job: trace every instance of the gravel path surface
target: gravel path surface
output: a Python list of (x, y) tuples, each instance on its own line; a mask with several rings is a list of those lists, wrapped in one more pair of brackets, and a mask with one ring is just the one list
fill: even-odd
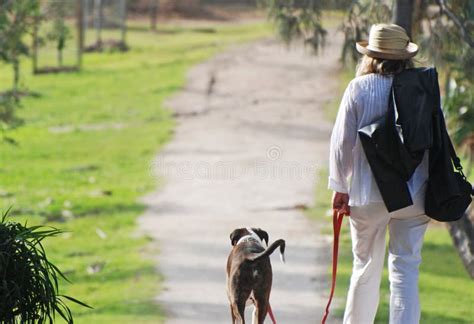
[[(259, 227), (268, 231), (271, 241), (283, 237), (287, 243), (287, 264), (281, 264), (277, 252), (272, 255), (274, 279), (271, 301), (278, 322), (290, 324), (317, 323), (321, 316), (328, 292), (327, 270), (330, 259), (330, 241), (320, 233), (320, 227), (306, 218), (302, 209), (313, 202), (317, 168), (326, 165), (331, 124), (324, 120), (322, 108), (334, 96), (338, 85), (337, 75), (341, 38), (332, 32), (328, 37), (328, 45), (322, 55), (315, 57), (300, 48), (293, 48), (290, 52), (279, 41), (268, 39), (233, 48), (194, 68), (189, 74), (187, 87), (167, 103), (177, 117), (176, 133), (173, 139), (155, 159), (153, 170), (166, 179), (161, 189), (143, 198), (149, 208), (140, 219), (141, 228), (155, 239), (160, 252), (156, 259), (158, 269), (164, 276), (164, 291), (155, 299), (167, 311), (167, 323), (191, 324), (230, 323), (229, 307), (225, 290), (225, 265), (227, 256), (231, 248), (229, 235), (234, 228), (250, 226)], [(246, 321), (251, 319), (249, 306)]]

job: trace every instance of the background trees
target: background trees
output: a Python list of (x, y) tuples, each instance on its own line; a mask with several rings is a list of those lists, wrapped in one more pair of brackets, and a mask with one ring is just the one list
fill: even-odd
[(6, 131), (21, 124), (21, 120), (15, 115), (16, 110), (19, 106), (19, 99), (20, 93), (19, 89), (20, 79), (20, 60), (21, 56), (28, 55), (29, 51), (28, 47), (25, 42), (25, 35), (31, 32), (35, 23), (35, 19), (39, 13), (39, 3), (35, 0), (0, 0), (0, 60), (12, 66), (13, 78), (13, 82), (10, 90), (0, 94), (0, 131), (4, 140), (13, 144), (14, 140), (6, 136)]
[(321, 18), (323, 3), (319, 1), (296, 1), (274, 0), (267, 0), (263, 2), (268, 8), (269, 17), (275, 24), (282, 39), (287, 43), (297, 37), (302, 37), (305, 43), (310, 45), (316, 52), (324, 43), (326, 32), (322, 25)]
[(25, 42), (25, 35), (31, 32), (35, 23), (35, 19), (39, 14), (39, 2), (36, 0), (0, 0), (0, 59), (6, 63), (12, 66), (14, 77), (13, 79), (12, 92), (17, 92), (20, 80), (20, 56), (29, 54), (29, 49)]
[[(16, 117), (15, 112), (20, 105), (20, 96), (28, 93), (24, 89), (20, 89), (20, 67), (21, 57), (32, 55), (34, 73), (68, 72), (78, 71), (81, 65), (84, 42), (89, 20), (93, 20), (97, 36), (96, 43), (90, 47), (94, 50), (101, 50), (105, 47), (101, 36), (104, 28), (115, 28), (119, 30), (119, 41), (107, 41), (107, 48), (113, 49), (124, 50), (128, 48), (125, 41), (127, 28), (127, 0), (76, 0), (72, 1), (62, 0), (0, 0), (0, 60), (12, 66), (13, 75), (11, 89), (0, 93), (0, 131), (5, 139), (13, 141), (6, 136), (6, 131), (19, 125), (22, 121)], [(57, 67), (48, 62), (44, 63), (41, 68), (38, 59), (40, 51), (47, 51), (46, 47), (53, 44), (56, 54)], [(63, 54), (74, 38), (77, 40), (77, 54), (74, 59)], [(32, 39), (32, 46), (28, 43)]]

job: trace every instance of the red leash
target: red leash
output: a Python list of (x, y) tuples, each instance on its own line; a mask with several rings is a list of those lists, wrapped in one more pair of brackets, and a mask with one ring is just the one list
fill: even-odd
[(331, 290), (329, 298), (321, 324), (325, 324), (327, 318), (329, 314), (329, 310), (333, 297), (336, 283), (337, 267), (338, 258), (339, 240), (340, 233), (344, 216), (344, 214), (339, 214), (336, 209), (333, 212), (333, 224), (334, 238), (333, 247), (332, 270), (332, 279)]
[(271, 307), (269, 303), (268, 308), (268, 313), (270, 317), (271, 321), (272, 319), (273, 324), (276, 324), (276, 320), (275, 318)]
[[(332, 279), (331, 290), (329, 298), (321, 324), (325, 324), (329, 314), (329, 310), (333, 297), (335, 289), (336, 282), (337, 268), (338, 259), (339, 241), (340, 233), (344, 216), (344, 214), (339, 214), (336, 209), (333, 212), (333, 230), (334, 234), (333, 251), (332, 274)], [(276, 320), (271, 307), (269, 303), (268, 308), (268, 314), (273, 323), (276, 324)]]

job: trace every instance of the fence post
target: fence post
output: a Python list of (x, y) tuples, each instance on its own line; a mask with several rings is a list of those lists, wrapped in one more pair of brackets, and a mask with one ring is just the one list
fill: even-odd
[(126, 40), (127, 22), (127, 1), (125, 0), (121, 0), (120, 6), (121, 5), (120, 9), (121, 19), (121, 42), (125, 49), (126, 44)]
[(78, 36), (77, 43), (77, 64), (79, 69), (81, 69), (82, 65), (82, 56), (84, 48), (84, 13), (83, 0), (76, 0), (77, 10), (77, 18), (76, 16), (77, 24), (77, 32)]
[(94, 27), (96, 30), (96, 43), (98, 47), (102, 47), (102, 37), (101, 32), (102, 34), (103, 20), (103, 8), (102, 1), (100, 0), (95, 0), (94, 3)]
[(150, 26), (151, 30), (156, 31), (157, 29), (157, 21), (158, 9), (159, 5), (158, 0), (149, 0), (151, 1), (150, 8)]

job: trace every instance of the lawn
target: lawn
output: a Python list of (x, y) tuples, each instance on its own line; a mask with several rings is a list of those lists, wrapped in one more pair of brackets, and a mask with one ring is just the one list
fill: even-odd
[[(445, 226), (441, 223), (431, 222), (426, 234), (422, 254), (423, 259), (420, 270), (420, 296), (422, 312), (421, 323), (438, 324), (472, 324), (474, 320), (474, 283), (465, 270), (461, 260), (453, 246), (450, 236)], [(337, 318), (342, 318), (352, 265), (351, 242), (349, 232), (348, 220), (346, 217), (341, 234), (339, 256), (338, 277), (336, 295), (338, 306), (333, 306), (333, 311)], [(327, 170), (321, 170), (318, 179), (316, 186), (315, 206), (308, 211), (309, 217), (318, 221), (323, 221), (325, 225), (324, 234), (332, 236), (331, 192), (327, 188)], [(389, 291), (388, 272), (385, 268), (382, 281), (380, 304), (375, 323), (388, 323), (389, 301)], [(353, 72), (346, 70), (341, 71), (341, 84), (339, 98), (329, 103), (325, 108), (326, 117), (334, 122), (338, 107), (339, 101), (347, 84), (353, 76)], [(330, 269), (328, 269), (328, 281), (330, 278)]]
[[(159, 292), (161, 278), (155, 271), (153, 262), (146, 256), (159, 251), (150, 251), (148, 245), (149, 239), (137, 234), (136, 219), (144, 209), (137, 199), (155, 187), (157, 182), (149, 173), (150, 160), (172, 136), (174, 123), (171, 114), (163, 105), (164, 100), (183, 86), (186, 72), (191, 66), (209, 57), (231, 44), (252, 40), (270, 34), (270, 28), (262, 23), (240, 24), (212, 24), (204, 26), (201, 22), (199, 28), (164, 24), (157, 33), (148, 32), (145, 28), (134, 28), (127, 33), (131, 51), (124, 53), (85, 54), (84, 69), (79, 73), (32, 76), (30, 63), (26, 60), (22, 64), (22, 79), (29, 91), (38, 95), (23, 98), (19, 116), (24, 119), (25, 125), (7, 134), (18, 142), (18, 146), (0, 142), (0, 207), (2, 211), (13, 205), (11, 220), (55, 226), (70, 232), (45, 242), (51, 260), (65, 272), (72, 283), (62, 282), (61, 291), (91, 305), (95, 308), (91, 310), (73, 306), (76, 323), (160, 323), (163, 318), (163, 311), (153, 303), (152, 298)], [(5, 91), (11, 84), (10, 67), (0, 64), (0, 89)]]

